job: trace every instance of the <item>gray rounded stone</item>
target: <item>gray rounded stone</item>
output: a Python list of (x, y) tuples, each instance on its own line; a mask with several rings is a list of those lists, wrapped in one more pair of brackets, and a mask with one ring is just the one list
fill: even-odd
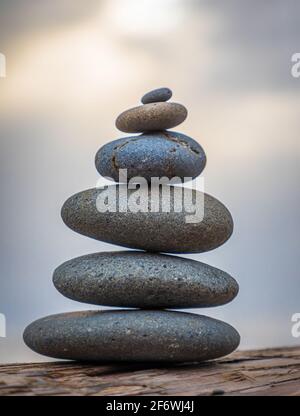
[(164, 102), (169, 100), (172, 96), (172, 91), (168, 88), (162, 87), (164, 88), (161, 88), (155, 89), (147, 93), (142, 97), (141, 101), (144, 105), (145, 104), (156, 102)]
[(159, 103), (151, 103), (132, 108), (121, 113), (116, 120), (116, 127), (120, 130), (127, 133), (133, 133), (164, 130), (172, 128), (182, 123), (187, 118), (187, 110), (183, 105), (176, 103), (163, 102)]
[(123, 138), (111, 142), (100, 148), (96, 155), (95, 162), (96, 167), (99, 173), (103, 176), (111, 178), (119, 183), (119, 169), (127, 169), (127, 180), (139, 176), (141, 176), (150, 182), (152, 177), (164, 177), (173, 178), (178, 177), (177, 182), (183, 181), (184, 178), (194, 178), (201, 174), (206, 164), (206, 156), (201, 146), (193, 139), (183, 134), (171, 131), (160, 131), (162, 132), (144, 134), (137, 136)]
[(166, 311), (93, 311), (68, 313), (51, 316), (38, 320), (27, 327), (24, 333), (24, 340), (28, 347), (38, 353), (55, 358), (62, 359), (93, 361), (105, 361), (166, 362), (194, 362), (213, 359), (229, 354), (238, 347), (240, 338), (236, 330), (226, 323), (207, 317), (186, 313)]
[(122, 252), (108, 252), (91, 254), (72, 259), (64, 263), (55, 270), (53, 277), (54, 284), (58, 291), (70, 299), (91, 304), (122, 307), (152, 308), (189, 308), (218, 306), (229, 302), (238, 294), (238, 284), (229, 274), (206, 264), (189, 259), (166, 255), (141, 252), (124, 251)]
[[(103, 189), (95, 188), (80, 192), (70, 197), (62, 207), (62, 218), (66, 225), (77, 232), (98, 240), (127, 247), (157, 252), (183, 253), (204, 252), (215, 248), (223, 244), (231, 236), (233, 229), (233, 221), (231, 215), (224, 205), (212, 196), (195, 190), (177, 195), (181, 190), (175, 187), (162, 186), (159, 191), (152, 194), (148, 186), (142, 187), (138, 190), (128, 189), (127, 185), (111, 185)], [(149, 212), (133, 212), (135, 198), (140, 201)], [(161, 202), (158, 212), (154, 212), (153, 203), (158, 200)], [(182, 212), (176, 212), (175, 208), (179, 208), (180, 200), (182, 204)], [(170, 193), (170, 206), (168, 207), (166, 195)], [(191, 213), (195, 212), (195, 208), (198, 213), (194, 218)], [(193, 195), (189, 199), (187, 195)], [(204, 212), (203, 218), (200, 216)]]

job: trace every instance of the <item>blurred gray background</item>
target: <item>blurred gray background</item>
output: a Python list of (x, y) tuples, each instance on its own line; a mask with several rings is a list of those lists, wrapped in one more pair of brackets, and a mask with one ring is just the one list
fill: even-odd
[(66, 311), (93, 308), (64, 298), (52, 287), (52, 270), (66, 259), (96, 251), (115, 250), (120, 248), (79, 236), (65, 227), (60, 218), (60, 209), (65, 199), (75, 192), (94, 186), (98, 178), (94, 165), (94, 154), (103, 143), (123, 136), (114, 126), (115, 117), (122, 111), (137, 104), (144, 92), (158, 86), (167, 86), (174, 90), (174, 100), (183, 103), (189, 110), (188, 119), (177, 129), (199, 141), (206, 151), (209, 162), (204, 172), (206, 191), (220, 199), (232, 212), (235, 222), (235, 232), (227, 244), (209, 253), (187, 256), (213, 265), (231, 273), (240, 283), (240, 294), (233, 303), (219, 308), (207, 309), (203, 313), (225, 320), (237, 327), (242, 337), (241, 349), (247, 348), (299, 344), (300, 339), (291, 336), (291, 315), (300, 311), (299, 253), (300, 231), (299, 212), (300, 116), (300, 80), (291, 76), (291, 56), (300, 50), (300, 3), (296, 0), (54, 0), (0, 0), (0, 51), (7, 57), (7, 77), (0, 80), (1, 194), (1, 252), (0, 311), (7, 317), (7, 338), (0, 338), (0, 362), (37, 361), (43, 359), (26, 348), (22, 340), (22, 331), (29, 322), (45, 315)]

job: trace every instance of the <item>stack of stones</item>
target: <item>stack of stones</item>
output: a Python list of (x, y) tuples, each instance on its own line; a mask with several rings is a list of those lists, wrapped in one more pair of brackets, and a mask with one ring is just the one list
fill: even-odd
[[(76, 301), (99, 305), (127, 308), (123, 309), (66, 313), (43, 318), (28, 326), (24, 334), (25, 343), (36, 352), (52, 357), (63, 359), (98, 361), (145, 361), (196, 362), (217, 358), (231, 353), (239, 344), (239, 335), (235, 329), (226, 323), (202, 315), (166, 310), (170, 309), (211, 307), (229, 303), (238, 293), (238, 284), (230, 275), (216, 268), (194, 260), (160, 253), (199, 253), (214, 249), (224, 243), (233, 232), (233, 219), (225, 206), (212, 196), (202, 194), (204, 217), (201, 222), (188, 223), (185, 216), (192, 211), (185, 205), (181, 213), (173, 209), (178, 197), (174, 187), (170, 186), (171, 202), (170, 212), (164, 212), (160, 205), (158, 212), (102, 211), (97, 208), (97, 201), (103, 191), (108, 199), (115, 197), (117, 204), (121, 202), (121, 191), (128, 191), (128, 200), (135, 190), (124, 183), (109, 186), (104, 189), (96, 188), (83, 191), (69, 198), (62, 208), (62, 220), (74, 231), (98, 240), (140, 250), (136, 251), (104, 252), (87, 255), (67, 261), (55, 270), (53, 279), (55, 287), (65, 296)], [(101, 175), (118, 182), (120, 169), (127, 169), (127, 181), (139, 175), (150, 182), (152, 177), (184, 178), (189, 177), (194, 178), (200, 175), (206, 164), (206, 156), (201, 146), (191, 138), (183, 134), (167, 130), (181, 124), (187, 118), (187, 111), (184, 106), (168, 101), (173, 94), (168, 88), (162, 88), (143, 95), (142, 105), (123, 112), (116, 120), (116, 127), (125, 133), (142, 133), (113, 141), (103, 146), (96, 155), (96, 167)], [(151, 190), (140, 187), (140, 201), (148, 197), (151, 203)], [(192, 190), (193, 196), (200, 191)], [(161, 187), (159, 193), (164, 198)]]

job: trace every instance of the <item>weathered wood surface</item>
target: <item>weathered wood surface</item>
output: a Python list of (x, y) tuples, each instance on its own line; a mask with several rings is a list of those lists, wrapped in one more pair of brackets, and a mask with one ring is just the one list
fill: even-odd
[(278, 395), (300, 395), (300, 348), (282, 348), (241, 352), (237, 352), (219, 361), (202, 364), (169, 366), (165, 365), (124, 364), (112, 365), (79, 364), (66, 362), (30, 364), (14, 364), (0, 366), (0, 395), (36, 395), (40, 396), (51, 395), (115, 396), (141, 395), (145, 396), (152, 395), (159, 396), (178, 395), (182, 396), (193, 395)]

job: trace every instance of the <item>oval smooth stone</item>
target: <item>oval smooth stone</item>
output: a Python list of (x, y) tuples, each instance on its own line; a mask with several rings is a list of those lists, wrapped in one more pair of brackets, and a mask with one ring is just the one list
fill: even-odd
[[(177, 197), (178, 187), (162, 187), (159, 192), (151, 193), (148, 187), (142, 187), (138, 190), (128, 189), (127, 185), (111, 185), (103, 189), (95, 188), (80, 192), (70, 197), (62, 207), (62, 218), (66, 225), (76, 232), (98, 240), (126, 247), (152, 251), (176, 253), (193, 253), (211, 250), (223, 244), (231, 236), (233, 229), (233, 221), (231, 215), (224, 205), (212, 196), (194, 190), (187, 192), (184, 187), (181, 197)], [(135, 199), (142, 201), (148, 212), (133, 212)], [(182, 211), (175, 213), (175, 209), (184, 196)], [(159, 211), (155, 213), (152, 204), (160, 201)], [(170, 191), (170, 208), (166, 201), (166, 195)], [(192, 194), (191, 201), (185, 196)], [(120, 212), (121, 208), (128, 211)], [(128, 195), (126, 200), (125, 195), (126, 191)], [(113, 206), (116, 200), (118, 205)], [(197, 213), (193, 217), (192, 212)]]
[(24, 340), (27, 346), (36, 352), (53, 358), (90, 361), (114, 361), (153, 362), (157, 361), (168, 362), (190, 362), (214, 359), (229, 354), (239, 346), (240, 337), (236, 330), (228, 324), (208, 317), (186, 313), (166, 311), (121, 311), (93, 311), (68, 313), (50, 316), (36, 321), (27, 327), (24, 333)]
[(100, 148), (96, 155), (95, 164), (98, 171), (101, 175), (120, 182), (119, 173), (119, 169), (127, 169), (127, 180), (139, 176), (141, 176), (150, 182), (152, 177), (158, 177), (179, 178), (176, 182), (183, 181), (184, 178), (194, 178), (201, 174), (206, 164), (206, 156), (201, 146), (193, 139), (183, 134), (171, 131), (164, 131), (160, 132), (144, 134), (137, 136), (123, 138), (111, 142)]
[(183, 105), (176, 103), (163, 102), (161, 103), (151, 103), (132, 108), (121, 113), (116, 120), (116, 127), (120, 130), (127, 133), (134, 133), (150, 131), (158, 131), (172, 128), (182, 123), (187, 118), (187, 110)]
[(53, 281), (56, 288), (59, 292), (70, 299), (91, 304), (121, 307), (154, 308), (189, 308), (218, 306), (229, 302), (238, 294), (238, 284), (229, 274), (209, 265), (189, 259), (166, 255), (142, 252), (124, 251), (122, 252), (107, 252), (90, 254), (69, 260), (58, 267), (54, 272)]
[(172, 91), (168, 88), (162, 87), (164, 88), (153, 89), (155, 90), (150, 91), (143, 96), (141, 100), (142, 103), (145, 104), (156, 102), (164, 102), (169, 100), (172, 96)]

